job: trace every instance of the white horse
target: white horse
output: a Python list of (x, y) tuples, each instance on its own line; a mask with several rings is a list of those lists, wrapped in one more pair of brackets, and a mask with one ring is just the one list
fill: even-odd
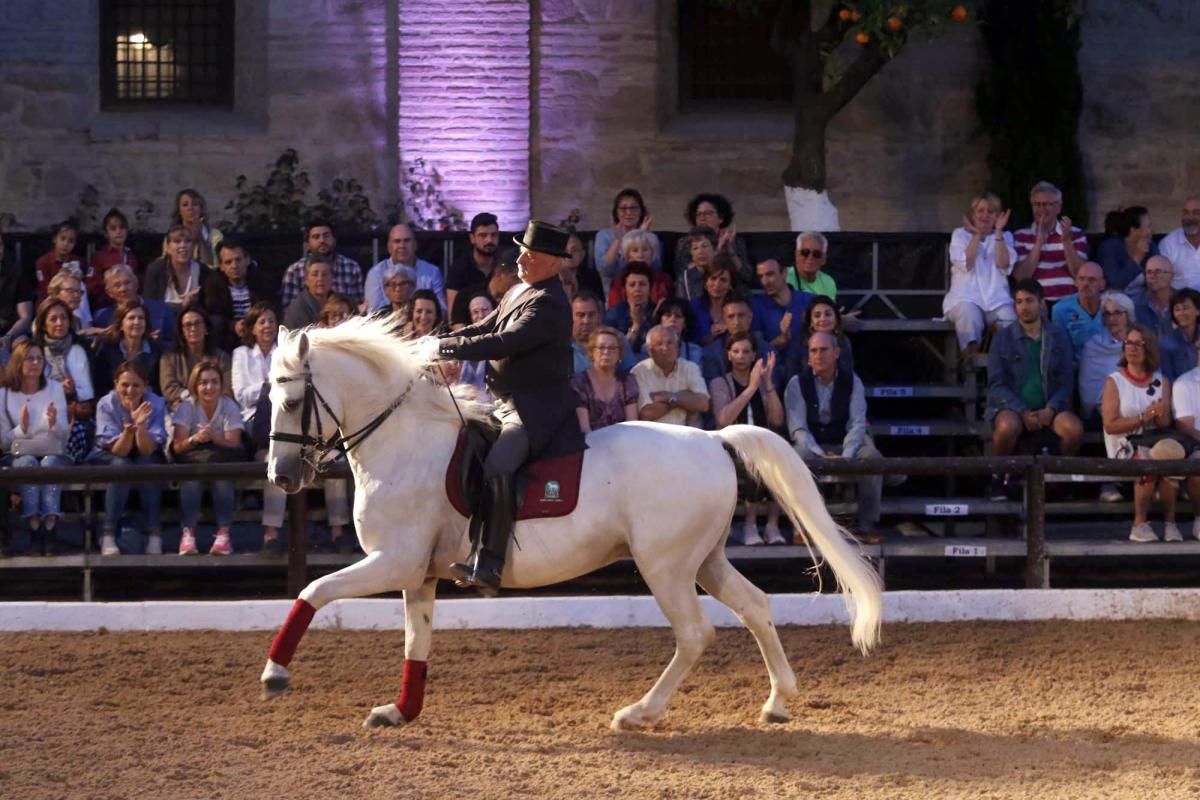
[[(797, 694), (797, 685), (772, 619), (767, 596), (731, 566), (725, 554), (725, 535), (737, 501), (735, 464), (723, 445), (730, 445), (786, 511), (798, 532), (804, 530), (832, 570), (852, 612), (852, 641), (866, 654), (878, 640), (881, 617), (880, 580), (851, 538), (830, 517), (808, 468), (783, 438), (761, 428), (737, 425), (713, 432), (641, 421), (612, 426), (589, 434), (578, 507), (567, 517), (518, 521), (501, 585), (517, 590), (565, 581), (631, 556), (676, 635), (676, 653), (653, 687), (638, 701), (614, 713), (613, 729), (636, 728), (654, 724), (715, 633), (698, 600), (696, 584), (731, 609), (754, 635), (769, 672), (770, 693), (760, 712), (763, 721), (782, 722), (789, 718), (785, 700)], [(452, 507), (444, 488), (445, 475), (462, 422), (447, 387), (429, 379), (428, 343), (402, 341), (388, 331), (388, 323), (358, 317), (329, 330), (283, 331), (271, 368), (272, 440), (268, 457), (268, 478), (291, 493), (313, 483), (324, 437), (338, 428), (352, 444), (347, 456), (356, 481), (355, 522), (365, 558), (304, 588), (273, 644), (262, 678), (265, 697), (281, 695), (289, 685), (287, 666), (315, 611), (336, 599), (403, 590), (405, 607), (405, 661), (400, 698), (370, 711), (364, 727), (400, 725), (413, 720), (422, 708), (426, 659), (430, 652), (435, 581), (451, 577), (447, 566), (468, 554), (467, 520)], [(464, 414), (481, 419), (490, 409), (461, 395), (457, 404)]]

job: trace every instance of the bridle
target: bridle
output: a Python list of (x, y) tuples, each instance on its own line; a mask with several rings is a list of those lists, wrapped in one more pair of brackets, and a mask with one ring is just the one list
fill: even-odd
[[(383, 424), (388, 418), (406, 399), (416, 381), (411, 381), (402, 393), (386, 408), (360, 429), (348, 435), (342, 435), (342, 424), (313, 381), (310, 365), (307, 359), (303, 363), (304, 394), (302, 401), (300, 434), (273, 432), (268, 435), (270, 440), (285, 443), (301, 445), (300, 458), (317, 473), (334, 458), (339, 450), (350, 451), (360, 444)], [(326, 439), (323, 430), (318, 402), (335, 425), (334, 433)], [(276, 383), (285, 384), (302, 379), (294, 376), (276, 378)], [(310, 434), (310, 424), (315, 418), (316, 436)]]

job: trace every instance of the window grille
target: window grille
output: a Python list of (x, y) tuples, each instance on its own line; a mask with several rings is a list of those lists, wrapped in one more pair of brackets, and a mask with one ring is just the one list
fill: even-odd
[(717, 0), (679, 0), (679, 98), (682, 106), (727, 101), (754, 103), (787, 103), (792, 97), (791, 71), (785, 58), (771, 49), (770, 38), (773, 21), (781, 0), (762, 0), (756, 3), (722, 3)]

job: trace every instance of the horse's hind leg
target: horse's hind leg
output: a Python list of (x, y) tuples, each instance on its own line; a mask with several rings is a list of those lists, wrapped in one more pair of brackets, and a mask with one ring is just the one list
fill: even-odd
[(616, 712), (611, 725), (614, 730), (637, 729), (653, 724), (661, 718), (672, 695), (697, 662), (702, 652), (715, 636), (715, 630), (704, 614), (692, 579), (679, 571), (666, 568), (652, 575), (643, 575), (664, 615), (672, 626), (676, 639), (676, 651), (668, 666), (648, 693), (637, 702)]
[(769, 697), (761, 710), (760, 720), (767, 722), (784, 722), (790, 719), (785, 700), (797, 694), (796, 677), (788, 662), (771, 615), (767, 596), (733, 567), (728, 560), (722, 547), (718, 547), (706, 559), (699, 570), (697, 581), (705, 591), (732, 610), (751, 632), (759, 647), (769, 674), (771, 688)]
[(399, 586), (404, 577), (399, 575), (396, 563), (379, 550), (357, 562), (336, 572), (322, 577), (306, 586), (294, 604), (288, 617), (272, 644), (267, 662), (261, 677), (264, 699), (279, 696), (287, 690), (290, 678), (287, 667), (317, 610), (337, 599), (370, 595), (393, 590)]
[(390, 727), (412, 722), (420, 713), (423, 705), (427, 660), (431, 648), (432, 630), (432, 615), (437, 582), (437, 578), (429, 578), (418, 588), (404, 591), (405, 617), (405, 658), (400, 695), (395, 702), (373, 708), (363, 724), (364, 728)]

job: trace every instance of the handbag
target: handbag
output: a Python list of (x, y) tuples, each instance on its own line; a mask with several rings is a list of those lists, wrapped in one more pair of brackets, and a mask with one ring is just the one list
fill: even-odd
[(212, 444), (203, 444), (182, 453), (175, 452), (173, 456), (176, 463), (192, 464), (205, 464), (242, 462), (246, 460), (244, 450), (240, 447), (221, 446)]
[(250, 432), (250, 437), (255, 453), (269, 448), (269, 435), (271, 431), (271, 421), (272, 407), (269, 396), (270, 382), (264, 381), (257, 400)]
[(1194, 438), (1176, 430), (1165, 428), (1127, 436), (1126, 439), (1136, 453), (1140, 447), (1152, 448), (1161, 441), (1172, 440), (1180, 444), (1184, 451), (1185, 458), (1189, 457), (1200, 445)]

